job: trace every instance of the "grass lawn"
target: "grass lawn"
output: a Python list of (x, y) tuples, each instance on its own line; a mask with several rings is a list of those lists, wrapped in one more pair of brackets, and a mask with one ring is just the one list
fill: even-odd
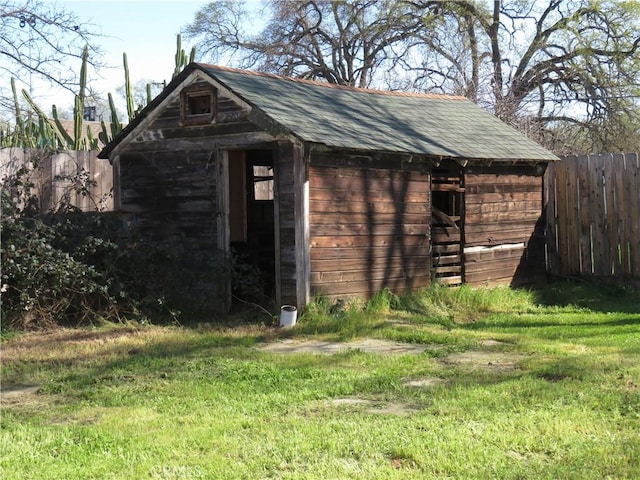
[[(505, 289), (435, 288), (407, 298), (381, 295), (365, 306), (348, 306), (338, 311), (320, 300), (301, 315), (295, 328), (284, 330), (257, 322), (218, 326), (207, 324), (180, 327), (125, 325), (4, 336), (2, 343), (2, 409), (0, 438), (2, 479), (431, 479), (638, 479), (640, 470), (640, 293), (631, 290), (560, 283), (535, 293)], [(262, 348), (276, 341), (298, 346), (309, 340), (344, 343), (344, 348), (329, 354), (311, 350), (283, 353)], [(421, 350), (395, 353), (348, 347), (365, 338), (377, 340), (377, 345), (408, 343)]]

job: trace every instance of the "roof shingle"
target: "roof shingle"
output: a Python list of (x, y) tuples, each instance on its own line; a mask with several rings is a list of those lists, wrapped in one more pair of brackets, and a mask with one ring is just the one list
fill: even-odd
[(305, 141), (323, 144), (332, 147), (417, 154), (468, 159), (515, 160), (557, 160), (556, 156), (477, 105), (462, 97), (360, 89), (239, 70), (199, 63), (201, 69), (251, 105), (256, 106), (283, 128)]
[(99, 154), (99, 158), (107, 158), (117, 145), (133, 131), (141, 121), (190, 75), (196, 70), (203, 72), (248, 104), (258, 109), (282, 130), (291, 133), (304, 141), (321, 144), (331, 147), (382, 152), (394, 152), (441, 157), (498, 161), (552, 161), (558, 158), (538, 144), (464, 97), (362, 89), (199, 63), (193, 63), (171, 82), (163, 92), (150, 104)]

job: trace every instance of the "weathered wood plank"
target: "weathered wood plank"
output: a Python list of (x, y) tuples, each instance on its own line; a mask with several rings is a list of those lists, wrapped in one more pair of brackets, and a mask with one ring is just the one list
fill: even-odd
[(311, 188), (318, 189), (328, 189), (334, 191), (347, 191), (358, 190), (364, 192), (384, 192), (387, 197), (394, 200), (400, 200), (406, 195), (412, 193), (416, 193), (424, 195), (428, 193), (427, 187), (423, 181), (419, 181), (411, 180), (407, 177), (400, 177), (391, 175), (389, 178), (370, 177), (364, 176), (360, 177), (348, 176), (322, 176), (317, 174), (312, 177), (311, 184)]
[(589, 179), (590, 203), (587, 207), (586, 217), (588, 217), (591, 239), (590, 251), (592, 264), (592, 274), (600, 277), (605, 275), (610, 262), (608, 245), (606, 231), (604, 222), (602, 221), (605, 217), (604, 192), (605, 186), (603, 173), (606, 157), (602, 155), (590, 156), (589, 171)]
[(366, 224), (372, 227), (379, 225), (391, 225), (399, 228), (403, 223), (414, 224), (419, 224), (427, 221), (428, 217), (423, 214), (409, 214), (402, 211), (402, 205), (398, 206), (399, 211), (392, 213), (364, 212), (327, 214), (329, 213), (311, 213), (309, 216), (311, 224), (315, 226), (330, 225), (337, 222), (345, 224)]
[(626, 177), (629, 183), (629, 217), (631, 225), (630, 234), (630, 261), (631, 269), (629, 273), (636, 278), (640, 278), (640, 155), (637, 153), (630, 153), (626, 155), (627, 173)]
[(627, 231), (626, 218), (627, 208), (626, 199), (624, 155), (617, 153), (613, 155), (613, 161), (615, 165), (613, 186), (616, 202), (615, 215), (615, 219), (617, 235), (617, 253), (615, 259), (615, 268), (619, 275), (626, 275), (628, 266), (627, 259)]
[(436, 244), (450, 243), (454, 242), (459, 243), (461, 240), (461, 234), (459, 230), (450, 229), (447, 231), (440, 231), (434, 228), (431, 234), (432, 240)]
[(429, 159), (422, 157), (413, 157), (409, 160), (408, 156), (395, 154), (381, 154), (371, 155), (367, 152), (358, 153), (312, 151), (310, 162), (313, 167), (336, 167), (340, 168), (345, 167), (349, 168), (364, 169), (372, 171), (395, 171), (423, 173), (428, 172), (431, 163)]
[[(367, 202), (361, 201), (339, 202), (331, 202), (315, 201), (310, 207), (310, 214), (360, 213), (383, 214), (394, 214), (398, 212), (398, 206), (395, 202), (373, 201)], [(419, 214), (425, 216), (431, 215), (429, 203), (425, 202), (423, 203), (404, 203), (401, 208), (402, 214)]]
[(400, 226), (392, 225), (376, 225), (360, 224), (330, 225), (326, 224), (320, 225), (311, 224), (310, 228), (311, 236), (356, 235), (374, 236), (375, 235), (428, 235), (430, 230), (429, 224), (405, 224)]
[(362, 256), (351, 258), (325, 259), (317, 259), (314, 255), (313, 249), (311, 255), (311, 264), (312, 272), (321, 272), (326, 273), (339, 271), (364, 270), (372, 270), (390, 268), (402, 268), (407, 269), (412, 268), (416, 265), (420, 266), (425, 265), (424, 269), (429, 269), (431, 265), (431, 260), (429, 256), (424, 254), (412, 256), (401, 255), (372, 257)]
[(418, 245), (408, 246), (400, 241), (396, 243), (386, 246), (352, 246), (354, 247), (343, 246), (339, 248), (311, 248), (311, 258), (316, 260), (323, 259), (346, 259), (368, 257), (373, 257), (386, 258), (394, 256), (404, 256), (408, 257), (419, 256), (429, 256), (429, 250), (427, 245)]
[(311, 284), (317, 288), (322, 285), (345, 282), (346, 283), (358, 282), (357, 283), (395, 278), (415, 278), (424, 277), (429, 274), (429, 267), (426, 265), (421, 268), (415, 267), (410, 270), (405, 270), (401, 267), (377, 269), (352, 270), (346, 271), (316, 272), (312, 272), (311, 277)]
[(604, 174), (606, 185), (605, 195), (606, 209), (606, 217), (605, 222), (608, 241), (608, 254), (609, 262), (607, 266), (607, 273), (604, 275), (617, 275), (620, 273), (616, 266), (617, 249), (618, 241), (616, 214), (616, 208), (615, 185), (616, 179), (614, 174), (616, 167), (614, 164), (612, 155), (608, 155), (608, 159), (605, 159)]
[(444, 276), (437, 278), (435, 282), (438, 284), (445, 285), (453, 286), (462, 284), (462, 277), (459, 275), (456, 275), (452, 276)]
[[(389, 198), (388, 192), (382, 191), (377, 192), (357, 190), (339, 190), (312, 188), (310, 192), (310, 200), (320, 202), (334, 202), (338, 203), (345, 202), (362, 202), (369, 203), (373, 202), (390, 203), (396, 205), (395, 201)], [(402, 201), (404, 205), (412, 203), (424, 204), (427, 193), (406, 193), (402, 195)], [(312, 207), (315, 209), (320, 207)]]
[(436, 254), (438, 255), (434, 255), (433, 262), (434, 265), (443, 265), (460, 264), (462, 261), (462, 255), (442, 255)]
[(466, 184), (465, 189), (465, 193), (470, 195), (477, 194), (487, 194), (492, 193), (503, 194), (526, 193), (539, 192), (542, 186), (539, 177), (535, 183), (505, 183), (473, 185)]
[(541, 206), (542, 198), (542, 189), (541, 186), (539, 191), (531, 192), (515, 192), (501, 193), (465, 194), (465, 205), (495, 203), (500, 203), (502, 204), (510, 202), (537, 202)]
[(437, 244), (432, 246), (432, 252), (435, 254), (441, 254), (460, 253), (462, 246), (458, 243), (454, 244)]
[(543, 236), (543, 232), (535, 227), (537, 223), (522, 224), (518, 223), (506, 224), (498, 225), (480, 225), (466, 226), (465, 231), (465, 245), (470, 245), (478, 243), (489, 245), (493, 245), (505, 243), (511, 243), (528, 242), (531, 237), (535, 235)]
[(586, 157), (584, 168), (576, 168), (576, 177), (578, 201), (578, 211), (579, 213), (577, 225), (578, 231), (578, 238), (580, 270), (585, 274), (589, 275), (593, 274), (593, 270), (591, 251), (591, 239), (590, 208), (593, 203), (593, 194), (591, 190), (589, 181), (592, 167), (591, 161), (591, 157)]
[(351, 296), (370, 297), (386, 288), (397, 294), (404, 293), (409, 290), (413, 290), (427, 286), (430, 282), (430, 274), (411, 278), (402, 277), (398, 278), (371, 279), (361, 282), (341, 282), (312, 285), (312, 294), (314, 295), (339, 296), (337, 297)]
[(420, 246), (428, 248), (429, 244), (429, 240), (427, 236), (420, 236), (416, 235), (412, 236), (377, 235), (375, 236), (315, 236), (311, 239), (310, 244), (312, 248), (328, 248), (359, 247), (387, 247), (401, 244), (407, 247)]
[(538, 208), (534, 210), (518, 210), (512, 209), (496, 212), (473, 214), (466, 212), (465, 217), (465, 221), (466, 225), (484, 224), (512, 223), (516, 217), (520, 222), (531, 222), (535, 224), (541, 216), (542, 212), (539, 203)]
[[(490, 213), (501, 213), (505, 211), (538, 211), (540, 208), (540, 202), (536, 200), (537, 201), (518, 201), (499, 203), (465, 203), (465, 216)], [(553, 184), (546, 187), (548, 187), (553, 190)]]
[(546, 168), (544, 180), (544, 208), (546, 224), (545, 225), (545, 233), (547, 245), (547, 268), (551, 273), (558, 274), (559, 263), (557, 239), (557, 209), (556, 186), (556, 162), (552, 162)]

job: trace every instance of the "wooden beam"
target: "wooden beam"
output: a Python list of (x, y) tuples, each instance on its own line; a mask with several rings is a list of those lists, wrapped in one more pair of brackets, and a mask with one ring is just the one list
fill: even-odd
[[(225, 256), (230, 250), (229, 213), (229, 176), (228, 172), (229, 152), (226, 150), (216, 150), (216, 178), (217, 206), (216, 221), (217, 247)], [(230, 282), (228, 279), (223, 287), (223, 293), (224, 311), (229, 311), (231, 303), (231, 289)]]
[(308, 304), (310, 297), (310, 274), (311, 270), (310, 255), (309, 202), (309, 180), (308, 175), (309, 153), (301, 142), (296, 141), (293, 145), (294, 193), (295, 203), (295, 235), (296, 257), (296, 296), (298, 309), (302, 309)]

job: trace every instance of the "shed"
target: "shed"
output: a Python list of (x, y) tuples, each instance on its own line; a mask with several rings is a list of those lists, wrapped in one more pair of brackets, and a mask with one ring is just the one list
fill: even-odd
[(98, 155), (111, 161), (117, 174), (116, 209), (134, 218), (140, 230), (155, 238), (189, 238), (204, 251), (241, 251), (254, 260), (273, 286), (274, 301), (304, 307), (315, 295), (369, 297), (386, 288), (396, 292), (419, 289), (434, 281), (450, 284), (495, 285), (535, 285), (545, 280), (542, 180), (546, 164), (557, 157), (464, 97), (382, 91), (354, 88), (193, 62)]

